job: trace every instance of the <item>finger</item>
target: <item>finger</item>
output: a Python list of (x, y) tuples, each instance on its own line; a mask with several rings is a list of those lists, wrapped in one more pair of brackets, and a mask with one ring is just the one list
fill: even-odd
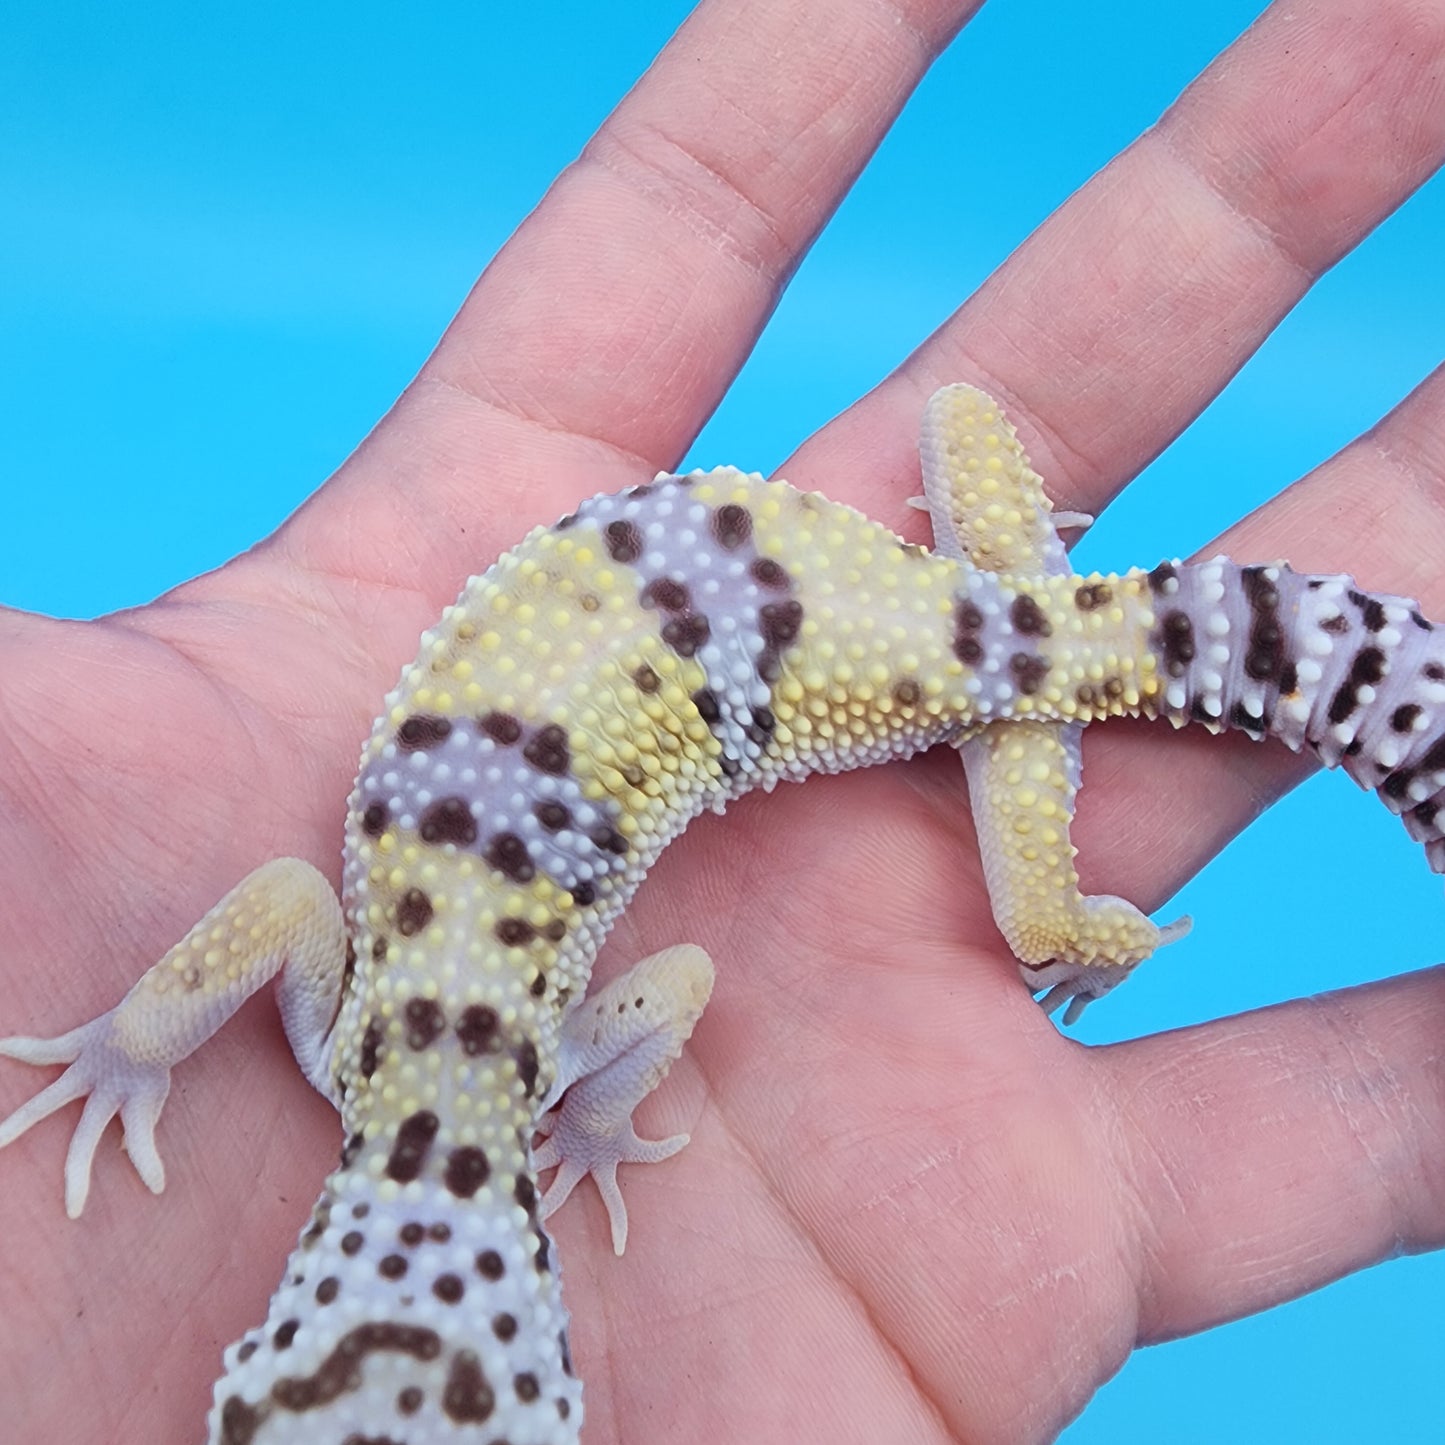
[[(849, 187), (931, 61), (981, 0), (834, 0), (711, 0), (701, 5), (486, 271), (416, 382), (357, 458), (345, 488), (332, 488), (299, 519), (306, 542), (327, 549), (333, 514), (364, 502), (389, 508), (406, 536), (423, 510), (455, 534), (455, 519), (490, 515), (527, 487), (529, 516), (565, 511), (584, 491), (611, 490), (677, 460), (733, 378), (800, 258)], [(467, 556), (479, 555), (475, 531), (465, 539)]]
[(1124, 1134), (1125, 1195), (1138, 1212), (1140, 1339), (1145, 1342), (1200, 1329), (1287, 1300), (1395, 1253), (1421, 1251), (1445, 1243), (1445, 1166), (1438, 1144), (1445, 1131), (1445, 1095), (1438, 1076), (1439, 1041), (1445, 1034), (1445, 969), (1434, 970), (1100, 1050), (1094, 1056), (1109, 1076)]
[(1409, 195), (1445, 157), (1445, 7), (1395, 0), (1365, 9), (1342, 0), (1277, 4), (1206, 70), (1162, 120), (1050, 217), (970, 301), (894, 375), (811, 441), (785, 468), (791, 480), (832, 490), (899, 528), (916, 527), (903, 505), (918, 471), (915, 437), (923, 401), (942, 382), (969, 379), (992, 391), (1013, 415), (1056, 504), (1096, 513), (1128, 478), (1181, 432), (1318, 277)]

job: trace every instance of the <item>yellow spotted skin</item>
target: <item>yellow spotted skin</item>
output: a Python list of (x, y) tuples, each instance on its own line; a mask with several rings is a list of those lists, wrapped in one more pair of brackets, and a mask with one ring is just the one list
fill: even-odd
[[(730, 469), (670, 478), (590, 502), (497, 560), (427, 634), (367, 739), (346, 815), (342, 899), (308, 863), (277, 859), (241, 882), (107, 1014), (60, 1037), (0, 1040), (0, 1054), (66, 1072), (0, 1124), (0, 1148), (71, 1099), (89, 1096), (66, 1163), (66, 1207), (81, 1212), (98, 1137), (118, 1113), (139, 1174), (155, 1190), (165, 1182), (153, 1135), (173, 1065), (200, 1045), (249, 994), (276, 975), (283, 1020), (304, 1073), (340, 1109), (342, 1154), (287, 1264), (265, 1320), (227, 1350), (208, 1425), (210, 1445), (329, 1445), (388, 1440), (414, 1445), (577, 1445), (583, 1410), (546, 1218), (582, 1176), (597, 1181), (620, 1253), (628, 1227), (616, 1166), (665, 1159), (686, 1141), (638, 1139), (629, 1116), (683, 1047), (712, 990), (712, 962), (683, 940), (587, 995), (599, 943), (659, 852), (698, 814), (753, 788), (901, 757), (946, 740), (960, 746), (998, 922), (1038, 985), (1087, 999), (1169, 937), (1122, 900), (1081, 897), (1068, 832), (1078, 780), (1078, 725), (1133, 712), (1278, 737), (1373, 786), (1445, 870), (1445, 640), (1408, 600), (1361, 593), (1345, 578), (1302, 578), (1281, 564), (1240, 568), (1222, 561), (1086, 578), (1070, 574), (1056, 531), (1041, 484), (995, 404), (971, 388), (948, 388), (931, 402), (924, 429), (924, 476), (938, 550), (911, 545), (847, 507)], [(537, 1173), (557, 1169), (544, 1196)]]

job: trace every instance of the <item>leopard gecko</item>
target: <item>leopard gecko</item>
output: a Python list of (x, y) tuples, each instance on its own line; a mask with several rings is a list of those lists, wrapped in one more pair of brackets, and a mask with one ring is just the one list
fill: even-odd
[(921, 456), (936, 550), (910, 544), (849, 508), (731, 468), (671, 477), (593, 500), (528, 538), (465, 588), (404, 671), (367, 740), (346, 815), (342, 898), (309, 863), (276, 859), (245, 878), (108, 1013), (58, 1038), (8, 1038), (0, 1053), (66, 1071), (0, 1125), (0, 1147), (73, 1099), (86, 1098), (64, 1167), (67, 1214), (82, 1213), (98, 1138), (119, 1113), (132, 1163), (152, 1191), (165, 1183), (154, 1134), (173, 1068), (273, 976), (285, 1029), (304, 1074), (341, 1112), (344, 1145), (261, 1324), (227, 1349), (208, 1424), (209, 1445), (558, 1445), (580, 1440), (583, 1391), (570, 1362), (556, 1256), (543, 1220), (590, 1174), (605, 1200), (618, 1253), (628, 1236), (617, 1165), (666, 1159), (687, 1139), (640, 1140), (630, 1115), (678, 1056), (710, 996), (710, 959), (686, 942), (661, 951), (589, 997), (586, 982), (602, 938), (660, 851), (696, 815), (758, 786), (900, 758), (946, 740), (963, 753), (995, 913), (1032, 989), (1076, 1012), (1186, 925), (1159, 928), (1121, 898), (1081, 896), (1069, 838), (1082, 723), (1135, 713), (1277, 738), (1374, 788), (1445, 872), (1445, 637), (1407, 600), (1361, 592), (1347, 579), (1217, 561), (1087, 577), (1071, 574), (1055, 528), (1088, 519), (1055, 516), (1008, 422), (983, 392), (953, 385), (928, 403)]

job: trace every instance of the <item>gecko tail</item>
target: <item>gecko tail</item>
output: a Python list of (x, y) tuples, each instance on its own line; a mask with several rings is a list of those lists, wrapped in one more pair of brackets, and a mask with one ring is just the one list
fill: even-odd
[[(290, 1259), (266, 1321), (227, 1349), (209, 1420), (208, 1445), (313, 1445), (320, 1440), (405, 1440), (410, 1445), (457, 1445), (500, 1437), (524, 1445), (575, 1445), (582, 1420), (581, 1383), (573, 1376), (555, 1261), (539, 1217), (535, 1180), (527, 1162), (504, 1179), (492, 1175), (463, 1196), (422, 1179), (398, 1189), (379, 1188), (363, 1154), (332, 1175)], [(518, 1230), (518, 1206), (527, 1213), (530, 1228)]]
[(1203, 564), (1162, 564), (1149, 575), (1157, 622), (1149, 643), (1159, 657), (1164, 687), (1159, 710), (1177, 723), (1191, 721), (1281, 740), (1296, 751), (1310, 750), (1328, 768), (1340, 768), (1361, 786), (1373, 790), (1421, 845), (1434, 872), (1445, 873), (1445, 629), (1429, 621), (1411, 599), (1362, 591), (1350, 577), (1300, 574), (1283, 564), (1239, 567), (1221, 558)]

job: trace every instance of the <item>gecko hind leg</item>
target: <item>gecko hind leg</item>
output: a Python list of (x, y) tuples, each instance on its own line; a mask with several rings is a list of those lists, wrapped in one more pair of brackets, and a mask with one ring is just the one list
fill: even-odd
[(663, 1140), (641, 1140), (632, 1125), (633, 1110), (661, 1081), (687, 1041), (710, 996), (715, 973), (707, 953), (693, 945), (678, 945), (650, 956), (570, 1011), (564, 1024), (558, 1077), (548, 1097), (558, 1106), (541, 1128), (547, 1137), (534, 1149), (533, 1162), (538, 1169), (558, 1168), (542, 1200), (543, 1218), (558, 1210), (581, 1179), (591, 1174), (607, 1209), (615, 1254), (624, 1253), (628, 1232), (627, 1212), (616, 1178), (619, 1163), (653, 1163), (668, 1158), (689, 1142), (686, 1133)]
[(88, 1023), (54, 1038), (14, 1037), (0, 1040), (0, 1054), (33, 1065), (67, 1064), (66, 1072), (0, 1122), (0, 1149), (73, 1100), (86, 1099), (68, 1150), (64, 1172), (66, 1212), (72, 1219), (80, 1216), (88, 1196), (94, 1152), (111, 1119), (120, 1115), (127, 1151), (141, 1179), (154, 1194), (163, 1191), (166, 1173), (155, 1140), (155, 1128), (170, 1089), (170, 1070), (216, 1032), (250, 995), (279, 972), (278, 999), (287, 1036), (308, 1080), (336, 1103), (330, 1076), (330, 1039), (346, 971), (347, 950), (341, 908), (332, 887), (316, 869), (296, 859), (278, 859), (261, 866), (235, 887), (137, 982), (117, 1006)]
[[(1111, 895), (1086, 896), (1080, 892), (1070, 831), (1082, 766), (1080, 726), (1024, 720), (992, 722), (955, 741), (965, 766), (985, 877), (996, 922), (1018, 960), (1025, 981), (1050, 1012), (1067, 1001), (1063, 1022), (1073, 1023), (1089, 1001), (1116, 986), (1151, 952), (1187, 932), (1188, 919), (1160, 928), (1128, 901)], [(1055, 510), (1014, 429), (995, 402), (977, 388), (954, 384), (935, 393), (925, 411), (920, 452), (925, 493), (921, 506), (933, 520), (936, 550), (990, 571), (1049, 576), (1071, 570), (1058, 529), (1083, 529), (1094, 523), (1089, 513)], [(1089, 606), (1104, 605), (1091, 593)]]

